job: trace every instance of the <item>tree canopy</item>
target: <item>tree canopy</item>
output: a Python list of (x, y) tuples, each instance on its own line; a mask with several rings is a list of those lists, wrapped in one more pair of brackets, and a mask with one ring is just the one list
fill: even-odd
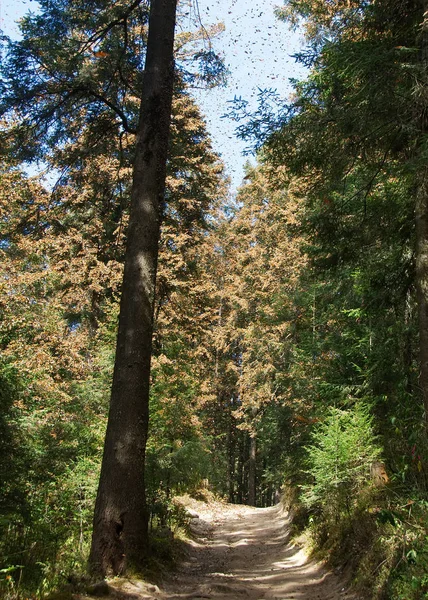
[[(295, 58), (309, 70), (286, 104), (270, 90), (260, 92), (261, 107), (251, 114), (245, 101), (238, 100), (232, 111), (238, 134), (257, 147), (255, 164), (247, 163), (243, 184), (231, 195), (224, 165), (212, 145), (204, 118), (192, 94), (193, 85), (222, 85), (227, 70), (202, 29), (175, 31), (172, 97), (163, 112), (163, 157), (153, 165), (142, 141), (158, 131), (159, 105), (144, 95), (156, 79), (149, 69), (149, 14), (156, 2), (40, 1), (41, 10), (21, 22), (22, 41), (9, 42), (1, 69), (0, 278), (0, 477), (0, 589), (7, 598), (41, 597), (87, 563), (112, 381), (120, 299), (132, 290), (131, 326), (118, 346), (145, 339), (144, 362), (126, 357), (115, 371), (113, 421), (124, 425), (112, 446), (141, 486), (115, 487), (135, 500), (133, 508), (112, 511), (113, 549), (102, 566), (93, 546), (92, 561), (100, 572), (123, 572), (129, 566), (145, 569), (165, 531), (184, 525), (173, 499), (177, 494), (217, 494), (232, 502), (268, 506), (281, 499), (293, 510), (295, 529), (301, 529), (338, 564), (349, 566), (365, 597), (416, 600), (427, 594), (428, 328), (427, 24), (425, 3), (408, 0), (330, 2), (287, 0), (275, 16), (304, 31), (306, 46)], [(131, 367), (140, 376), (145, 368), (143, 424), (122, 398), (132, 396)], [(39, 161), (56, 175), (52, 186), (24, 170)], [(143, 241), (133, 265), (151, 274), (141, 282), (128, 265), (131, 245)], [(151, 169), (158, 184), (153, 202), (140, 185)], [(147, 536), (133, 547), (136, 521)], [(114, 479), (119, 469), (106, 461), (102, 471)], [(221, 25), (208, 30), (221, 43)], [(131, 456), (134, 447), (140, 448), (133, 469)], [(108, 546), (104, 531), (98, 546)]]

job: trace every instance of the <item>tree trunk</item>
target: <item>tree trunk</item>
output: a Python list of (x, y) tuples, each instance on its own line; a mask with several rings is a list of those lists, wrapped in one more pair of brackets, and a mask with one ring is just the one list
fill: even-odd
[(414, 392), (413, 387), (414, 382), (413, 381), (413, 339), (412, 322), (413, 318), (412, 311), (412, 296), (410, 288), (406, 294), (404, 313), (404, 324), (405, 328), (404, 339), (403, 358), (403, 362), (406, 384), (405, 389), (409, 397), (412, 397)]
[(424, 20), (422, 25), (420, 38), (421, 48), (421, 79), (416, 97), (417, 101), (417, 110), (421, 140), (420, 147), (422, 153), (421, 160), (422, 164), (418, 176), (419, 180), (416, 196), (416, 283), (418, 307), (420, 371), (419, 380), (423, 400), (425, 428), (428, 432), (428, 169), (424, 155), (425, 139), (428, 129), (427, 117), (428, 103), (426, 88), (428, 80), (428, 0), (423, 0)]
[(416, 206), (416, 280), (418, 308), (419, 338), (419, 357), (420, 361), (419, 382), (422, 395), (425, 415), (425, 424), (427, 424), (428, 406), (428, 180), (427, 183), (421, 182), (418, 187)]
[(165, 185), (166, 166), (174, 74), (173, 47), (177, 0), (152, 0), (151, 5), (146, 59), (135, 153), (131, 202), (114, 372), (110, 407), (98, 493), (96, 501), (90, 563), (92, 572), (102, 576), (123, 573), (127, 568), (140, 569), (147, 550), (148, 525), (144, 477), (145, 453), (148, 425), (148, 402), (155, 288), (160, 224)]
[(246, 448), (247, 432), (239, 431), (239, 451), (237, 465), (237, 504), (243, 504), (245, 499), (245, 474), (246, 452)]
[(228, 481), (228, 494), (230, 503), (235, 503), (235, 480), (236, 458), (236, 427), (235, 420), (233, 416), (229, 410), (228, 419), (228, 445), (227, 443), (228, 451), (228, 469), (227, 473)]
[(248, 504), (251, 506), (256, 506), (256, 437), (254, 433), (251, 433), (250, 438), (249, 460), (248, 479)]

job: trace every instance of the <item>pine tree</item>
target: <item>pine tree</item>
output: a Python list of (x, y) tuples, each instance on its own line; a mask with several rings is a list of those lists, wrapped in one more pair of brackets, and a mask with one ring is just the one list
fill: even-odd
[[(19, 153), (23, 136), (26, 140), (27, 158), (41, 156), (55, 168), (61, 167), (62, 174), (48, 211), (49, 226), (53, 245), (51, 252), (52, 270), (64, 284), (65, 295), (57, 316), (58, 324), (65, 314), (75, 335), (84, 334), (96, 339), (98, 326), (109, 315), (109, 305), (115, 298), (122, 269), (124, 232), (132, 233), (134, 217), (128, 217), (129, 174), (133, 163), (134, 171), (140, 163), (135, 158), (140, 149), (132, 140), (138, 121), (144, 127), (152, 119), (138, 118), (138, 96), (143, 76), (150, 80), (143, 71), (146, 50), (147, 12), (141, 2), (134, 2), (123, 9), (99, 2), (90, 20), (87, 8), (49, 3), (42, 4), (41, 15), (26, 18), (23, 25), (24, 41), (10, 46), (3, 72), (7, 81), (2, 109), (5, 113), (19, 108), (20, 123), (5, 133), (11, 150)], [(164, 215), (181, 226), (181, 251), (192, 246), (191, 234), (196, 220), (203, 221), (205, 208), (214, 190), (221, 167), (214, 165), (217, 157), (211, 156), (212, 171), (204, 168), (204, 155), (209, 156), (199, 116), (185, 94), (181, 80), (184, 75), (189, 80), (197, 76), (182, 69), (176, 79), (180, 109), (188, 114), (184, 128), (178, 127), (173, 137), (172, 156), (169, 165), (170, 177), (166, 199), (159, 190), (154, 201), (153, 231), (147, 240), (152, 257), (151, 278), (145, 335), (150, 341), (154, 308), (154, 281), (160, 220)], [(141, 428), (137, 436), (140, 441), (133, 448), (144, 450), (148, 393), (142, 407), (143, 419), (132, 419), (132, 423)], [(219, 63), (213, 53), (196, 52), (198, 64), (201, 60), (211, 60), (210, 85), (215, 81)], [(111, 558), (114, 564), (102, 565), (99, 555), (94, 561), (94, 570), (122, 569), (121, 559)], [(68, 41), (66, 50), (47, 35), (38, 35), (48, 30), (59, 32)], [(143, 510), (135, 512), (144, 535), (147, 519)], [(80, 119), (72, 121), (64, 117), (71, 108), (79, 113)], [(142, 554), (139, 550), (126, 557), (132, 562), (142, 561)], [(139, 455), (135, 460), (138, 473), (142, 474), (144, 466)], [(186, 174), (182, 185), (174, 180), (179, 170)], [(146, 352), (146, 393), (148, 388), (149, 351)], [(165, 139), (161, 144), (163, 154), (168, 150)], [(142, 110), (149, 110), (148, 102), (142, 102)], [(134, 176), (134, 198), (138, 195)], [(138, 476), (141, 498), (142, 478)], [(112, 532), (119, 537), (115, 524)], [(139, 540), (140, 549), (147, 542)], [(172, 76), (170, 72), (169, 82), (172, 90)], [(122, 517), (114, 515), (115, 523)], [(34, 65), (38, 75), (34, 79)]]
[(148, 419), (150, 372), (157, 263), (162, 201), (165, 188), (166, 168), (174, 73), (173, 58), (176, 0), (162, 2), (154, 0), (151, 5), (147, 51), (134, 163), (130, 213), (128, 228), (117, 345), (108, 423), (94, 521), (94, 527), (90, 560), (92, 570), (103, 575), (110, 572), (117, 574), (130, 567), (139, 568), (147, 552), (147, 520), (144, 474)]
[[(282, 157), (293, 172), (308, 179), (308, 226), (316, 229), (314, 251), (320, 240), (335, 239), (336, 251), (330, 246), (329, 254), (323, 257), (325, 266), (340, 267), (357, 259), (350, 251), (350, 236), (355, 236), (355, 252), (361, 252), (361, 239), (363, 248), (378, 245), (379, 264), (382, 259), (397, 274), (389, 298), (400, 305), (402, 324), (408, 317), (408, 306), (413, 304), (413, 283), (418, 290), (419, 322), (420, 382), (425, 416), (427, 412), (425, 397), (425, 301), (422, 291), (423, 283), (424, 211), (421, 203), (423, 184), (416, 172), (423, 173), (425, 135), (420, 119), (426, 99), (421, 93), (424, 69), (424, 38), (419, 31), (424, 18), (421, 4), (385, 1), (361, 7), (358, 3), (336, 4), (322, 7), (319, 3), (290, 2), (281, 14), (287, 17), (305, 17), (309, 51), (300, 55), (301, 60), (314, 67), (307, 81), (299, 85), (294, 115), (282, 131), (272, 138), (273, 156)], [(367, 265), (371, 263), (376, 270), (373, 252), (358, 261), (369, 278)], [(402, 247), (388, 248), (392, 235)], [(411, 356), (406, 377), (411, 382), (412, 360)], [(413, 272), (412, 252), (416, 254), (416, 272)], [(298, 137), (301, 142), (299, 146), (287, 142)], [(370, 227), (370, 219), (378, 224), (376, 230)], [(371, 315), (368, 320), (373, 324), (378, 317)], [(346, 223), (344, 215), (353, 214)], [(343, 223), (338, 231), (338, 219)]]

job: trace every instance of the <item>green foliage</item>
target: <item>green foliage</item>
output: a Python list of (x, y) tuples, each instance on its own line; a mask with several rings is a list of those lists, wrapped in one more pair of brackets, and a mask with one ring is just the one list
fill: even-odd
[[(49, 153), (70, 140), (76, 141), (85, 130), (90, 132), (91, 139), (85, 149), (74, 150), (74, 158), (80, 160), (90, 149), (96, 152), (101, 140), (128, 133), (135, 134), (139, 112), (138, 99), (141, 89), (145, 60), (149, 4), (140, 0), (118, 5), (104, 1), (92, 0), (86, 4), (81, 2), (46, 1), (42, 0), (38, 14), (28, 14), (21, 21), (22, 41), (12, 42), (6, 38), (2, 39), (3, 60), (1, 67), (1, 90), (0, 115), (7, 118), (19, 111), (20, 119), (7, 134), (9, 152), (13, 151), (22, 159), (46, 158)], [(192, 35), (186, 33), (181, 36), (179, 46), (181, 50), (176, 57), (178, 80), (191, 84), (212, 86), (224, 84), (227, 73), (221, 57), (210, 47), (210, 51), (202, 50), (197, 42), (198, 34)], [(70, 113), (79, 115), (79, 119), (69, 120)], [(214, 27), (211, 32), (214, 37), (219, 30)]]
[[(93, 505), (110, 390), (117, 321), (117, 299), (126, 228), (134, 146), (133, 132), (138, 115), (138, 98), (145, 55), (148, 4), (136, 1), (120, 7), (101, 1), (88, 5), (41, 1), (41, 11), (22, 20), (23, 42), (5, 43), (0, 113), (13, 116), (1, 132), (10, 144), (6, 151), (31, 159), (40, 155), (62, 176), (50, 194), (7, 164), (0, 174), (1, 248), (5, 269), (0, 279), (1, 347), (9, 361), (0, 375), (0, 475), (5, 479), (0, 500), (0, 567), (8, 577), (0, 592), (43, 594), (84, 565), (91, 532)], [(217, 55), (199, 52), (194, 36), (183, 34), (179, 47), (190, 41), (194, 47), (176, 80), (168, 178), (159, 271), (157, 316), (168, 311), (165, 340), (158, 318), (157, 343), (171, 346), (168, 328), (183, 329), (192, 337), (191, 317), (175, 307), (177, 296), (187, 294), (197, 270), (197, 252), (208, 228), (208, 213), (224, 192), (222, 166), (211, 146), (199, 109), (184, 88), (183, 78), (195, 82), (192, 63), (207, 69), (196, 78), (212, 86), (226, 75)], [(211, 468), (209, 442), (201, 436), (199, 423), (191, 421), (199, 385), (190, 368), (191, 359), (186, 353), (174, 369), (154, 376), (153, 425), (154, 447), (149, 448), (149, 497), (164, 502), (163, 493), (198, 485)], [(170, 352), (174, 361), (178, 360), (179, 348)], [(197, 294), (192, 292), (192, 301), (198, 306)], [(69, 120), (70, 110), (79, 118)]]
[(425, 527), (421, 526), (426, 521), (427, 507), (426, 503), (418, 501), (412, 507), (411, 514), (406, 517), (410, 520), (410, 529), (403, 522), (396, 536), (396, 548), (395, 557), (396, 561), (388, 585), (388, 592), (391, 598), (398, 600), (418, 600), (428, 597), (428, 538)]
[[(313, 69), (306, 81), (297, 83), (293, 102), (274, 111), (280, 100), (273, 92), (261, 93), (260, 111), (240, 132), (266, 141), (257, 168), (249, 168), (235, 208), (217, 221), (212, 207), (224, 196), (221, 165), (212, 151), (201, 117), (183, 82), (199, 80), (183, 65), (174, 101), (169, 172), (159, 264), (147, 466), (147, 493), (153, 533), (152, 548), (161, 559), (170, 559), (170, 530), (185, 524), (185, 517), (172, 499), (174, 494), (196, 490), (203, 479), (238, 503), (248, 499), (250, 433), (257, 441), (256, 474), (259, 504), (270, 504), (282, 482), (302, 490), (300, 524), (309, 514), (314, 537), (336, 557), (354, 557), (354, 571), (367, 596), (415, 600), (428, 596), (427, 522), (428, 454), (418, 380), (417, 301), (415, 291), (415, 187), (424, 156), (424, 140), (414, 115), (420, 75), (419, 8), (406, 1), (351, 3), (290, 0), (281, 15), (295, 21), (305, 17), (310, 46), (298, 58)], [(134, 2), (128, 15), (107, 2), (45, 2), (42, 14), (23, 20), (24, 42), (10, 45), (2, 70), (7, 89), (0, 103), (4, 116), (19, 107), (24, 119), (10, 130), (9, 140), (19, 154), (47, 156), (64, 173), (51, 198), (17, 171), (5, 168), (1, 173), (0, 207), (5, 213), (0, 248), (6, 267), (1, 283), (0, 442), (0, 592), (6, 598), (49, 590), (84, 563), (91, 528), (92, 510), (111, 381), (117, 313), (116, 295), (123, 256), (137, 105), (135, 91), (140, 86), (145, 47), (146, 3)], [(196, 51), (190, 60), (203, 61), (201, 77), (211, 83), (225, 74), (215, 55)], [(379, 494), (370, 482), (370, 464), (384, 456), (392, 484)]]
[[(0, 455), (1, 490), (0, 497), (0, 596), (12, 599), (37, 595), (39, 597), (58, 586), (62, 586), (74, 572), (83, 572), (91, 534), (94, 501), (99, 472), (100, 453), (104, 431), (104, 416), (107, 404), (111, 364), (105, 360), (106, 348), (101, 343), (98, 356), (93, 352), (92, 375), (83, 382), (73, 381), (48, 391), (41, 385), (34, 387), (35, 373), (20, 373), (9, 363), (2, 362), (0, 397), (2, 408)], [(99, 341), (104, 340), (101, 331)]]
[(15, 403), (17, 399), (22, 393), (22, 384), (16, 371), (10, 363), (0, 361), (0, 368), (0, 479), (1, 483), (0, 506), (0, 515), (12, 511), (15, 506), (24, 506), (26, 502), (25, 495), (16, 484), (17, 480), (22, 476), (25, 468), (25, 442), (20, 427), (19, 412), (16, 408)]
[(13, 480), (2, 485), (2, 507), (0, 523), (0, 552), (1, 556), (0, 567), (6, 575), (0, 578), (0, 589), (2, 594), (11, 594), (11, 598), (20, 597), (35, 591), (40, 595), (64, 583), (73, 571), (84, 570), (91, 530), (94, 500), (99, 471), (100, 450), (103, 430), (95, 431), (93, 425), (84, 422), (88, 410), (82, 411), (84, 417), (78, 422), (73, 410), (74, 426), (65, 426), (51, 421), (43, 425), (37, 422), (37, 415), (21, 410), (16, 425), (21, 441), (19, 462), (16, 458), (8, 465)]
[(168, 344), (164, 342), (163, 353), (153, 359), (151, 397), (150, 408), (151, 414), (149, 436), (147, 448), (147, 466), (146, 473), (149, 504), (156, 507), (163, 497), (170, 502), (173, 495), (197, 488), (201, 481), (209, 477), (211, 463), (209, 440), (202, 435), (201, 423), (196, 414), (197, 397), (200, 392), (200, 384), (196, 378), (187, 354), (187, 350), (182, 339), (169, 339)]
[(312, 434), (312, 444), (307, 447), (308, 457), (308, 473), (313, 480), (312, 484), (303, 487), (303, 501), (306, 506), (322, 514), (323, 518), (337, 520), (342, 516), (355, 510), (364, 492), (370, 486), (370, 467), (373, 462), (379, 459), (381, 451), (373, 434), (373, 419), (367, 406), (358, 401), (354, 407), (348, 409), (330, 408), (323, 421)]

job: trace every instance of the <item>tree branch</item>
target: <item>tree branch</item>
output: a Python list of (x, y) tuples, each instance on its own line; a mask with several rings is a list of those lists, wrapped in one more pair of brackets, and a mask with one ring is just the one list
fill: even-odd
[(84, 52), (88, 47), (104, 38), (107, 34), (112, 29), (116, 26), (121, 24), (127, 20), (132, 13), (144, 0), (134, 0), (127, 10), (122, 13), (118, 18), (112, 21), (102, 29), (96, 32), (86, 40), (80, 52)]

